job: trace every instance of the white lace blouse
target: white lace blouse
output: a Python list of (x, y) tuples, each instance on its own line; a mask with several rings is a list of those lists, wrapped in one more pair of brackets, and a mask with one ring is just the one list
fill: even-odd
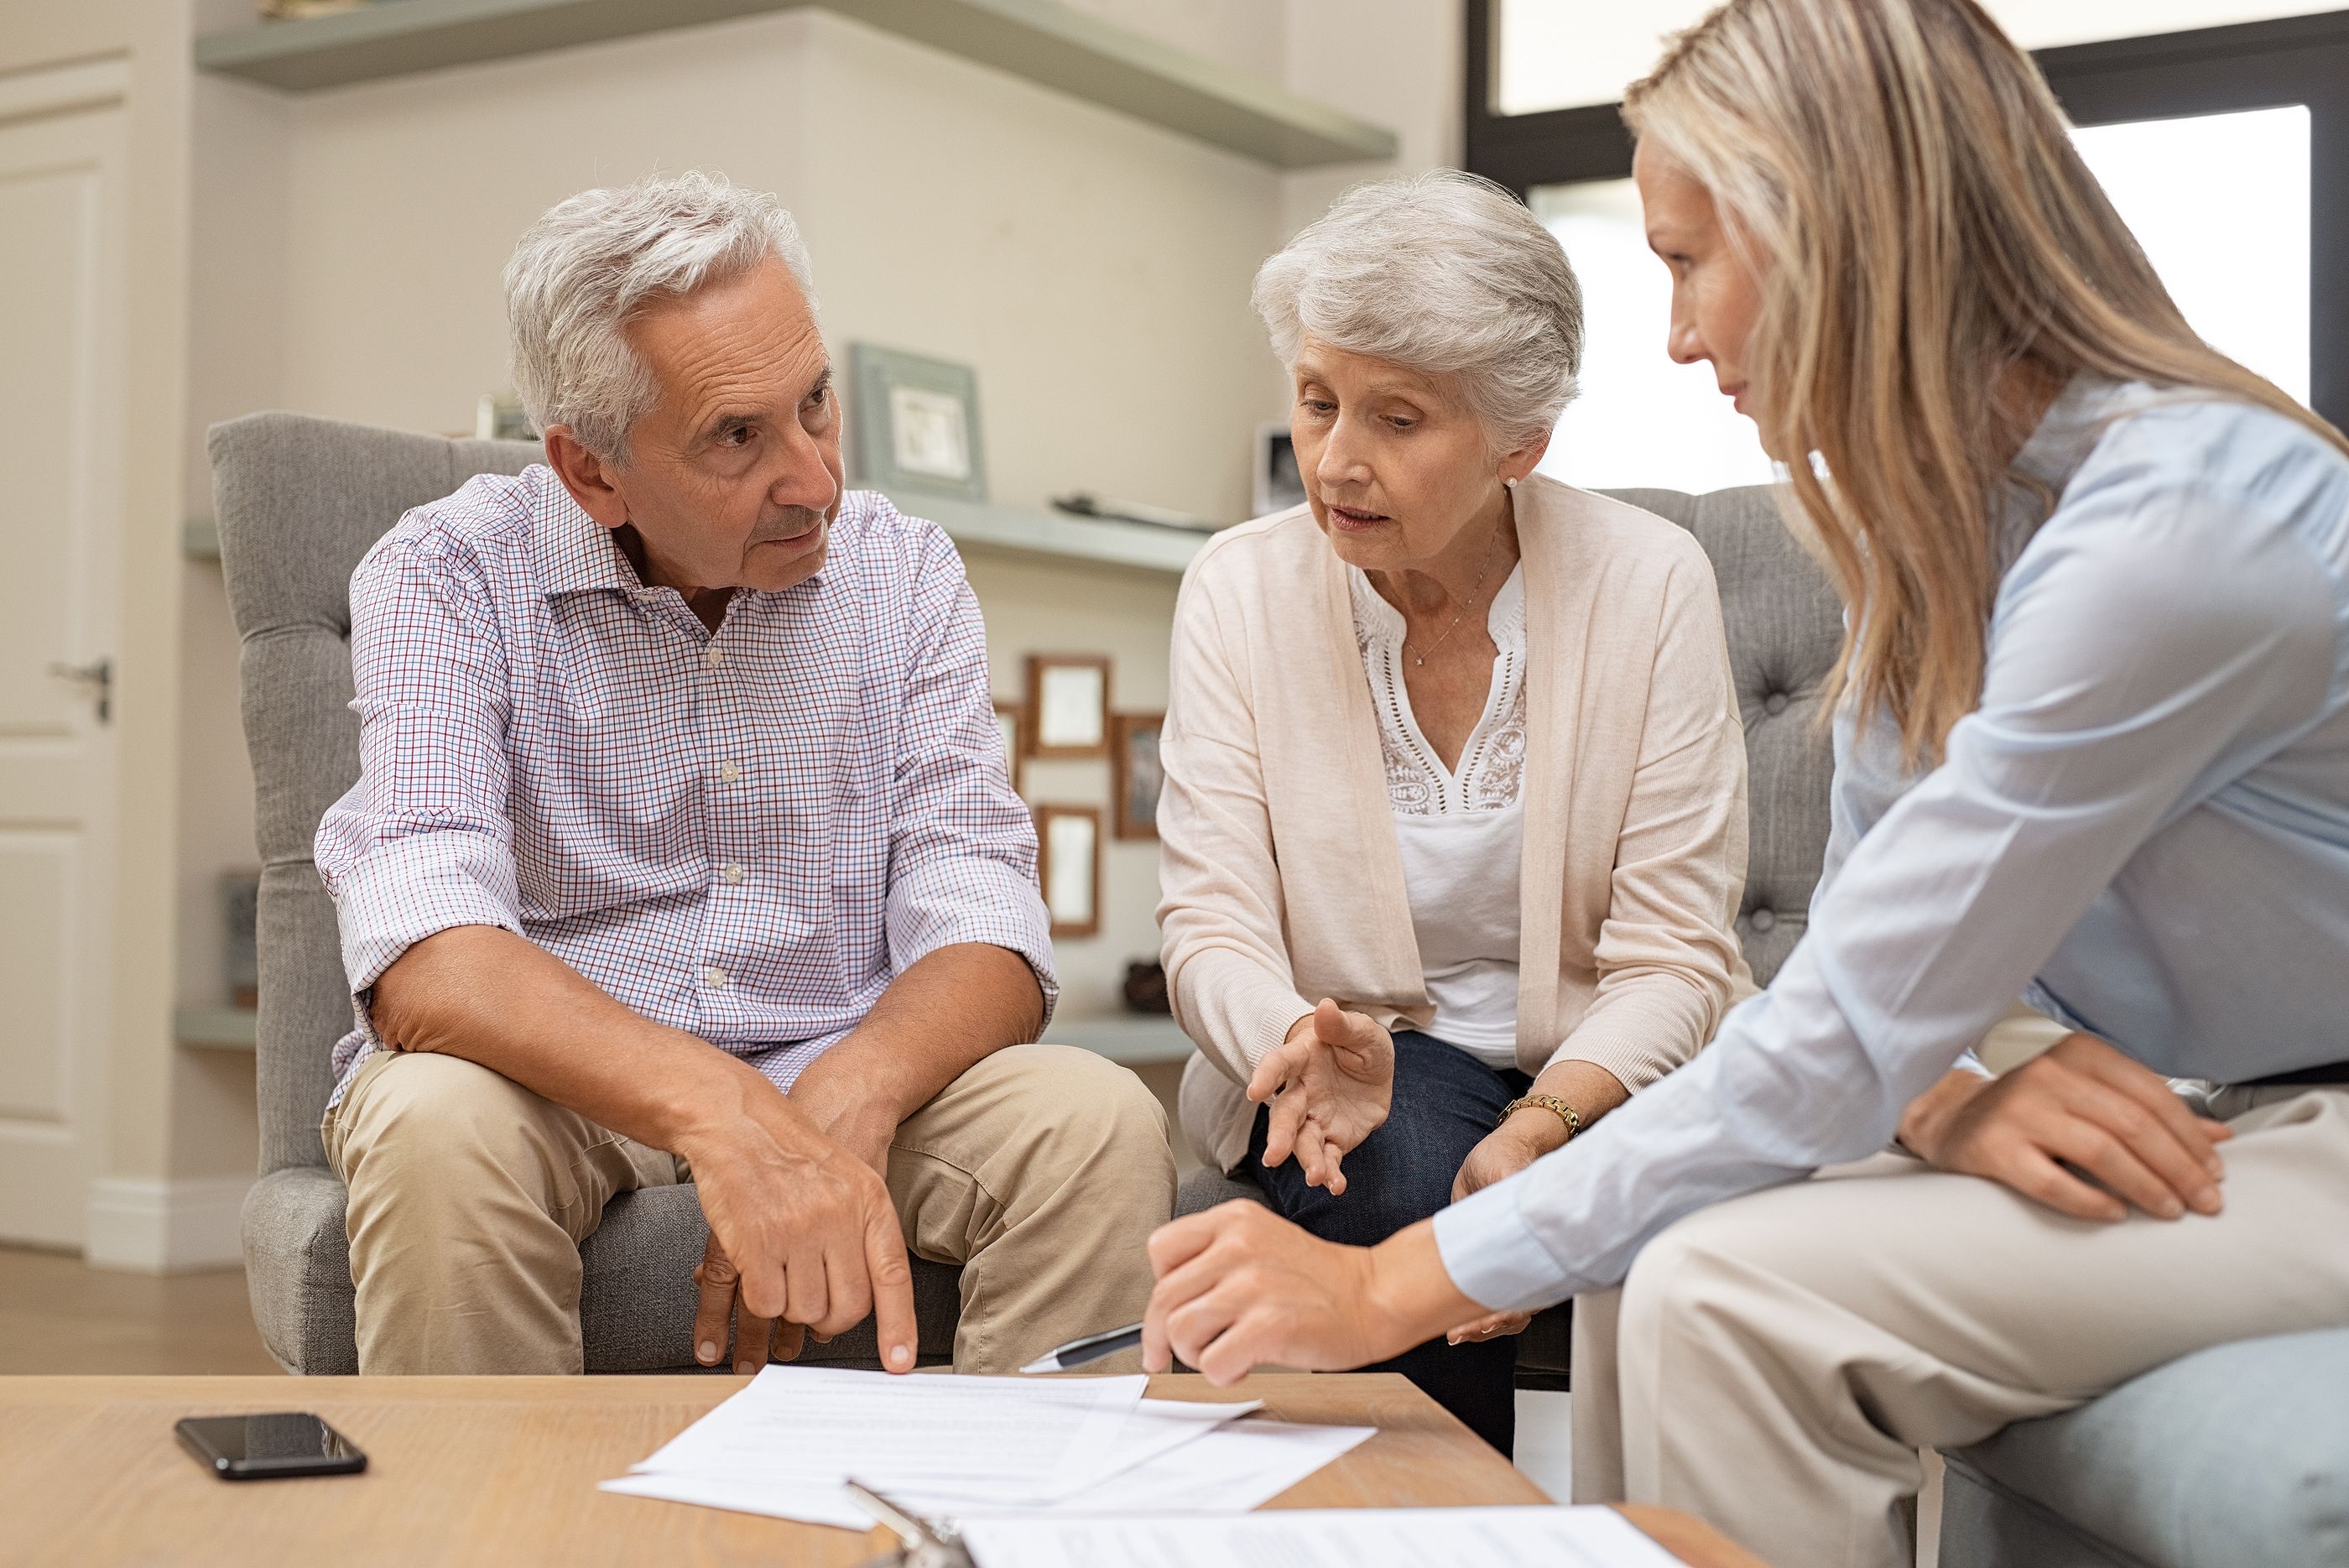
[(1484, 711), (1462, 750), (1457, 770), (1447, 769), (1415, 722), (1405, 686), (1404, 619), (1359, 569), (1348, 567), (1354, 625), (1378, 719), (1390, 802), (1423, 978), (1434, 1011), (1428, 1033), (1495, 1068), (1516, 1070), (1520, 925), (1520, 869), (1525, 838), (1521, 791), (1526, 754), (1525, 590), (1521, 570), (1513, 569), (1489, 607), (1487, 625), (1497, 652)]

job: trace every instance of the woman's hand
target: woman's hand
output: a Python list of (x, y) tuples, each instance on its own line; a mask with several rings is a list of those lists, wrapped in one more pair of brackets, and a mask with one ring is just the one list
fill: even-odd
[[(2111, 1223), (2126, 1218), (2130, 1205), (2162, 1219), (2220, 1212), (2223, 1165), (2216, 1147), (2232, 1136), (2231, 1127), (2191, 1113), (2162, 1077), (2091, 1035), (2074, 1033), (2037, 1057), (1993, 1080), (1957, 1070), (1912, 1103), (1901, 1119), (1899, 1141), (1939, 1168), (1991, 1178), (2070, 1216)], [(2095, 1178), (2105, 1190), (2079, 1179), (2068, 1166)]]
[(1385, 1121), (1391, 1106), (1394, 1064), (1393, 1042), (1389, 1032), (1365, 1015), (1343, 1010), (1325, 998), (1313, 1013), (1292, 1026), (1285, 1042), (1260, 1061), (1246, 1090), (1248, 1100), (1271, 1106), (1263, 1164), (1275, 1168), (1294, 1154), (1309, 1183), (1340, 1195), (1346, 1189), (1340, 1159)]
[(1483, 1312), (1479, 1304), (1459, 1292), (1444, 1271), (1429, 1221), (1413, 1225), (1373, 1249), (1324, 1242), (1253, 1200), (1238, 1199), (1174, 1221), (1154, 1232), (1147, 1248), (1157, 1282), (1144, 1319), (1143, 1364), (1147, 1370), (1165, 1370), (1174, 1355), (1223, 1387), (1267, 1363), (1309, 1370), (1343, 1370), (1386, 1359)]
[[(1549, 1110), (1535, 1106), (1522, 1109), (1477, 1144), (1464, 1162), (1453, 1183), (1452, 1200), (1455, 1201), (1515, 1175), (1568, 1141), (1565, 1121)], [(1491, 1314), (1450, 1330), (1446, 1339), (1454, 1345), (1519, 1334), (1531, 1323), (1530, 1313)]]

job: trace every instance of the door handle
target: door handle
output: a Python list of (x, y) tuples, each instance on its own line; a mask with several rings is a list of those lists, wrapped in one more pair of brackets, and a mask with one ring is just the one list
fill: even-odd
[(110, 722), (112, 668), (110, 659), (102, 658), (88, 664), (79, 666), (55, 660), (47, 666), (47, 672), (54, 677), (73, 681), (92, 689), (96, 703), (97, 717), (101, 723)]

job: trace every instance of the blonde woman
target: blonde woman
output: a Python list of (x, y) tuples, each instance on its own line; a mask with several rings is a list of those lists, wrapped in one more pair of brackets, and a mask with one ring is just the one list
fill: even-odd
[[(1291, 429), (1308, 503), (1219, 535), (1188, 575), (1176, 613), (1160, 825), (1165, 961), (1175, 1011), (1200, 1047), (1183, 1079), (1182, 1118), (1196, 1147), (1257, 1182), (1278, 1212), (1324, 1240), (1368, 1246), (1531, 1164), (1700, 1049), (1745, 976), (1733, 926), (1746, 865), (1744, 741), (1709, 559), (1690, 535), (1661, 518), (1533, 473), (1577, 373), (1582, 329), (1579, 289), (1559, 244), (1513, 196), (1470, 175), (1436, 171), (1359, 186), (1263, 265), (1255, 299), (1293, 382)], [(1505, 1453), (1513, 1442), (1516, 1317), (1439, 1327), (1386, 1360)]]
[[(1159, 1231), (1147, 1357), (1176, 1353), (1222, 1380), (1257, 1362), (1347, 1366), (1478, 1314), (1577, 1296), (1576, 1496), (1661, 1502), (1698, 1511), (1773, 1562), (1816, 1565), (1906, 1563), (1920, 1449), (1979, 1440), (2010, 1422), (2065, 1409), (2175, 1356), (2223, 1341), (2349, 1322), (2349, 442), (2194, 335), (2087, 171), (2035, 68), (1971, 0), (1734, 0), (1682, 39), (1627, 99), (1650, 242), (1674, 275), (1673, 357), (1705, 361), (1793, 472), (1798, 514), (1847, 599), (1833, 859), (1803, 946), (1692, 1063), (1632, 1100), (1578, 1146), (1369, 1251), (1329, 1247), (1231, 1205)], [(1993, 1081), (1952, 1067), (2009, 1000), (2022, 992), (2077, 1033), (2032, 1065)], [(2206, 1121), (2168, 1092), (2168, 1075), (2219, 1082)], [(1897, 1134), (1909, 1150), (1817, 1181), (1802, 1177), (1880, 1150)]]

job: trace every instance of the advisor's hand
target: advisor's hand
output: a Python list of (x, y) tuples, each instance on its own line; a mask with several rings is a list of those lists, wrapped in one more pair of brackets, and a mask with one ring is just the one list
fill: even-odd
[(1257, 1365), (1270, 1363), (1309, 1370), (1344, 1370), (1391, 1356), (1410, 1345), (1379, 1298), (1373, 1250), (1322, 1241), (1253, 1200), (1237, 1199), (1162, 1226), (1150, 1239), (1148, 1251), (1157, 1282), (1144, 1318), (1143, 1365), (1150, 1371), (1164, 1370), (1176, 1355), (1218, 1386), (1235, 1383)]
[[(2163, 1078), (2092, 1035), (2074, 1033), (2039, 1056), (1993, 1080), (1960, 1069), (1910, 1105), (1900, 1125), (1900, 1142), (1939, 1168), (1991, 1178), (2070, 1216), (2109, 1222), (2125, 1219), (2130, 1205), (2162, 1219), (2178, 1219), (2189, 1209), (2206, 1215), (2220, 1212), (2224, 1168), (2217, 1147), (2233, 1135), (2230, 1127), (2190, 1112)], [(2105, 1190), (2079, 1179), (2066, 1165), (2093, 1176)]]
[(874, 1167), (819, 1130), (754, 1070), (744, 1066), (736, 1077), (739, 1100), (707, 1118), (676, 1150), (688, 1158), (712, 1237), (695, 1276), (701, 1291), (694, 1334), (698, 1359), (714, 1366), (726, 1352), (730, 1319), (736, 1370), (753, 1371), (767, 1359), (773, 1325), (783, 1324), (780, 1354), (787, 1360), (799, 1354), (802, 1329), (828, 1339), (874, 1314), (883, 1364), (890, 1372), (910, 1372), (915, 1363), (916, 1326), (908, 1265), (895, 1209), (885, 1183)]
[(1340, 1159), (1385, 1121), (1391, 1104), (1394, 1061), (1392, 1034), (1369, 1017), (1343, 1010), (1325, 998), (1313, 1013), (1292, 1026), (1284, 1044), (1261, 1059), (1247, 1088), (1247, 1099), (1271, 1106), (1264, 1165), (1275, 1168), (1294, 1154), (1308, 1182), (1340, 1195), (1346, 1188)]

